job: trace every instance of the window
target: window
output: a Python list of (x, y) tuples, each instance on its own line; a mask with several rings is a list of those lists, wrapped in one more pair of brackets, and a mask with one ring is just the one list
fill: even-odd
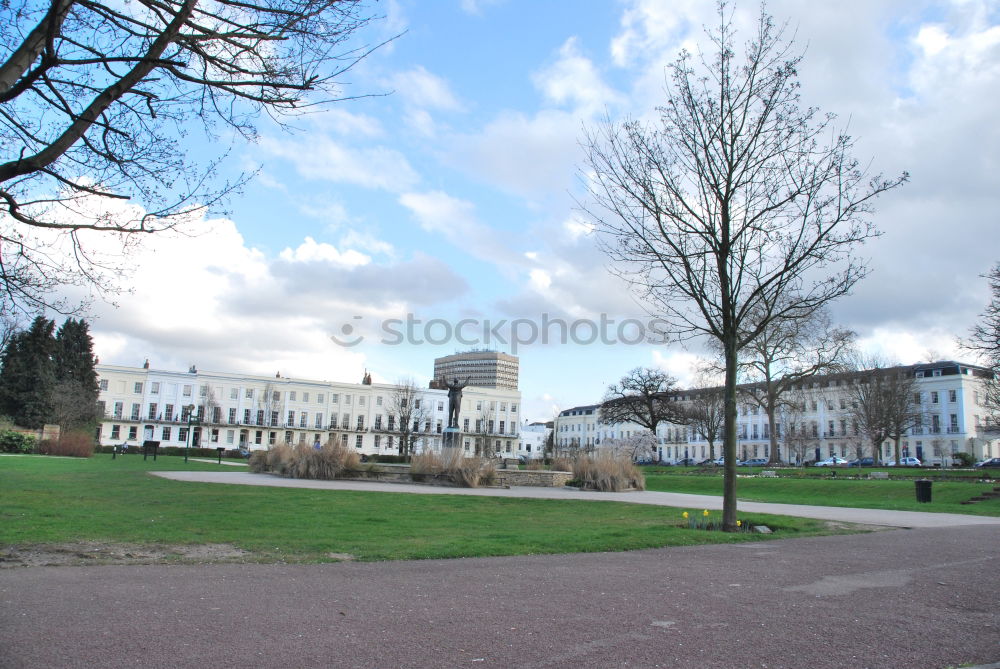
[(263, 425), (265, 416), (264, 415), (264, 410), (261, 409), (256, 412), (256, 418), (255, 425)]
[(300, 413), (299, 422), (299, 426), (303, 428), (308, 427), (308, 413), (304, 411)]
[(221, 423), (221, 407), (215, 406), (217, 407), (212, 407), (212, 412), (211, 423)]
[(270, 431), (268, 437), (268, 444), (272, 446), (275, 445), (276, 441), (276, 437), (277, 433), (274, 431)]
[(333, 404), (337, 404), (339, 400), (339, 395), (337, 394), (331, 394), (331, 403)]
[(280, 395), (281, 395), (280, 391), (273, 391), (272, 396), (272, 401), (276, 403), (281, 401), (280, 400)]
[(919, 405), (921, 402), (921, 395), (919, 392), (915, 392), (914, 394), (913, 392), (913, 403)]
[(297, 392), (295, 391), (289, 391), (288, 395), (289, 395), (288, 399), (290, 400), (288, 401), (296, 401), (297, 397)]
[(184, 385), (182, 391), (183, 396), (186, 397), (190, 397), (192, 394), (192, 386), (190, 385)]
[(168, 441), (171, 439), (171, 435), (172, 427), (163, 427), (161, 431), (161, 441)]
[(141, 394), (143, 390), (143, 383), (141, 382), (138, 382), (134, 383), (134, 393), (137, 394)]
[(303, 397), (302, 401), (305, 403), (308, 403), (309, 401), (309, 393), (307, 392), (303, 392)]
[(359, 396), (358, 405), (360, 407), (364, 407), (366, 399), (365, 396)]
[(157, 410), (157, 403), (150, 403), (148, 407), (148, 420), (156, 420)]
[(252, 399), (254, 395), (254, 390), (251, 388), (247, 388), (245, 391), (245, 398), (248, 399)]
[(344, 394), (344, 404), (349, 406), (352, 402), (352, 396), (348, 394)]
[(442, 420), (437, 420), (435, 429), (438, 434), (442, 433), (442, 429), (443, 425), (442, 424)]
[(374, 438), (374, 446), (377, 450), (380, 447), (381, 435), (375, 435)]
[(270, 426), (277, 426), (279, 419), (279, 414), (276, 410), (271, 412), (270, 421)]
[(324, 394), (322, 393), (318, 393), (317, 396), (316, 401), (319, 405), (324, 403)]
[(466, 419), (463, 419), (463, 431), (468, 433), (469, 429), (469, 424), (470, 422), (468, 418), (464, 418)]
[(287, 414), (287, 420), (286, 424), (289, 426), (293, 426), (295, 422), (295, 410), (290, 410)]
[(160, 383), (158, 382), (151, 382), (150, 393), (153, 394), (159, 394), (160, 387)]
[(251, 410), (249, 409), (245, 409), (244, 411), (243, 422), (245, 424), (250, 424), (251, 420)]
[(262, 440), (263, 432), (259, 430), (255, 431), (255, 439), (254, 443), (257, 445), (261, 445), (262, 444)]
[(131, 420), (139, 420), (140, 411), (141, 409), (141, 405), (137, 403), (133, 403), (131, 406)]
[(364, 429), (364, 415), (358, 415), (357, 418), (357, 430), (360, 430), (359, 431)]
[(234, 442), (235, 431), (233, 430), (227, 430), (226, 439), (226, 443), (229, 444), (233, 444)]
[(331, 414), (331, 423), (330, 428), (333, 429), (338, 429), (338, 416), (335, 412), (334, 414)]
[(239, 393), (238, 388), (234, 387), (230, 389), (230, 399), (233, 400), (237, 400), (239, 395)]
[(507, 411), (506, 402), (501, 402), (500, 406), (500, 410), (503, 411)]
[(937, 391), (932, 391), (931, 394), (931, 403), (935, 404), (939, 403), (939, 395)]
[(381, 414), (379, 414), (375, 416), (374, 424), (374, 428), (377, 430), (381, 430), (382, 428), (382, 418), (383, 418)]
[(362, 448), (362, 442), (363, 436), (361, 435), (357, 435), (356, 438), (355, 443), (355, 447), (359, 449)]
[(316, 413), (315, 416), (315, 427), (321, 429), (323, 426), (323, 414), (321, 413)]
[(516, 413), (517, 411), (517, 405), (516, 403), (512, 403), (511, 406), (511, 411), (512, 413)]
[(208, 387), (204, 385), (201, 385), (199, 389), (199, 396), (202, 397), (207, 397), (208, 391)]
[(391, 431), (395, 429), (395, 416), (391, 414), (388, 417), (388, 421), (387, 428), (390, 432)]
[(165, 404), (165, 411), (164, 416), (165, 420), (169, 421), (174, 420), (173, 405), (171, 404)]
[(476, 404), (476, 409), (477, 411), (481, 411), (482, 409), (482, 401), (477, 401)]
[(108, 389), (108, 380), (106, 379), (102, 379), (99, 383), (99, 387), (101, 391), (107, 391)]
[(383, 397), (381, 396), (376, 396), (376, 406), (380, 407), (383, 406)]
[(954, 404), (957, 400), (957, 391), (953, 389), (948, 391), (949, 393), (949, 402)]
[(113, 425), (111, 432), (111, 439), (117, 440), (120, 436), (120, 425)]
[(132, 440), (133, 441), (137, 439), (137, 426), (129, 426), (128, 436), (128, 440)]
[(228, 413), (228, 423), (232, 424), (236, 424), (236, 416), (237, 408), (229, 408)]
[(285, 443), (289, 445), (293, 443), (293, 433), (290, 431), (286, 431), (284, 434), (284, 439)]
[(415, 399), (414, 402), (414, 408), (416, 409), (420, 409), (421, 403), (421, 399)]
[(504, 434), (505, 430), (505, 421), (499, 421), (499, 432), (500, 434)]
[(219, 431), (216, 427), (211, 430), (210, 437), (210, 441), (214, 443), (218, 443), (219, 439)]
[(346, 413), (345, 412), (342, 416), (342, 424), (344, 429), (349, 429), (350, 421), (350, 414)]

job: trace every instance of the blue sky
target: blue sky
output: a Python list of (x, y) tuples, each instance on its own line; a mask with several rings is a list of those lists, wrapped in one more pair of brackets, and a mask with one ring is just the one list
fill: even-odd
[[(683, 46), (694, 51), (705, 42), (701, 25), (713, 22), (714, 2), (635, 0), (572, 3), (511, 0), (397, 1), (375, 6), (386, 17), (361, 35), (371, 44), (403, 32), (345, 76), (347, 94), (388, 94), (339, 103), (295, 121), (290, 133), (262, 119), (258, 143), (236, 143), (219, 177), (259, 168), (256, 179), (228, 205), (228, 214), (194, 223), (188, 236), (154, 237), (132, 252), (123, 282), (133, 293), (93, 306), (95, 337), (102, 362), (139, 365), (147, 357), (156, 367), (270, 373), (334, 380), (359, 380), (365, 368), (388, 383), (408, 375), (426, 382), (435, 356), (469, 348), (455, 341), (437, 346), (379, 344), (381, 323), (411, 313), (424, 320), (497, 319), (621, 319), (644, 314), (596, 248), (578, 207), (581, 134), (604, 118), (649, 117), (664, 98), (664, 68)], [(835, 320), (857, 331), (864, 345), (906, 361), (958, 355), (953, 337), (965, 333), (988, 298), (981, 274), (1000, 258), (996, 241), (1000, 136), (990, 102), (1000, 88), (1000, 26), (997, 1), (804, 3), (787, 0), (769, 3), (769, 11), (791, 27), (807, 54), (800, 70), (804, 103), (835, 113), (858, 139), (856, 155), (887, 174), (911, 171), (912, 183), (880, 200), (876, 222), (885, 234), (861, 250), (871, 261), (872, 275), (834, 309)], [(520, 348), (522, 400), (531, 419), (548, 419), (558, 409), (599, 400), (606, 386), (636, 365), (660, 365), (687, 382), (699, 343), (682, 346), (533, 345)], [(329, 339), (347, 323), (362, 343), (346, 348)], [(736, 23), (748, 27), (759, 5), (738, 3)], [(191, 145), (196, 156), (214, 147)]]

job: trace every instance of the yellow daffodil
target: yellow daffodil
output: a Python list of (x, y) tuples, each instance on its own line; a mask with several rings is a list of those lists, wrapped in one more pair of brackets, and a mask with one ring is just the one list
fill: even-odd
[(741, 527), (742, 523), (739, 519), (736, 523), (737, 527)]
[(710, 515), (709, 511), (708, 510), (704, 510), (702, 515), (706, 517)]
[(684, 519), (688, 519), (689, 515), (690, 514), (686, 511), (685, 510), (682, 514), (682, 516)]

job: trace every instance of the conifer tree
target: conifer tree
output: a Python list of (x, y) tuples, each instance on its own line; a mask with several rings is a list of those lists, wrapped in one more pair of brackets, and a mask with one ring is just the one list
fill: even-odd
[(15, 334), (9, 342), (2, 359), (3, 366), (0, 372), (0, 412), (12, 418), (17, 425), (28, 428), (40, 428), (50, 419), (52, 412), (51, 398), (56, 381), (54, 354), (55, 341), (53, 337), (55, 322), (39, 315), (26, 331)]

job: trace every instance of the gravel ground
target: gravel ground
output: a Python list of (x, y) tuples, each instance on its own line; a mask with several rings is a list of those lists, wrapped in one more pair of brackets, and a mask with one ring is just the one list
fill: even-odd
[(672, 548), (630, 552), (379, 563), (348, 562), (318, 565), (247, 564), (44, 567), (0, 570), (0, 667), (37, 668), (74, 667), (598, 667), (939, 668), (1000, 661), (1000, 610), (997, 605), (996, 582), (1000, 526), (968, 526), (891, 531), (746, 544)]

